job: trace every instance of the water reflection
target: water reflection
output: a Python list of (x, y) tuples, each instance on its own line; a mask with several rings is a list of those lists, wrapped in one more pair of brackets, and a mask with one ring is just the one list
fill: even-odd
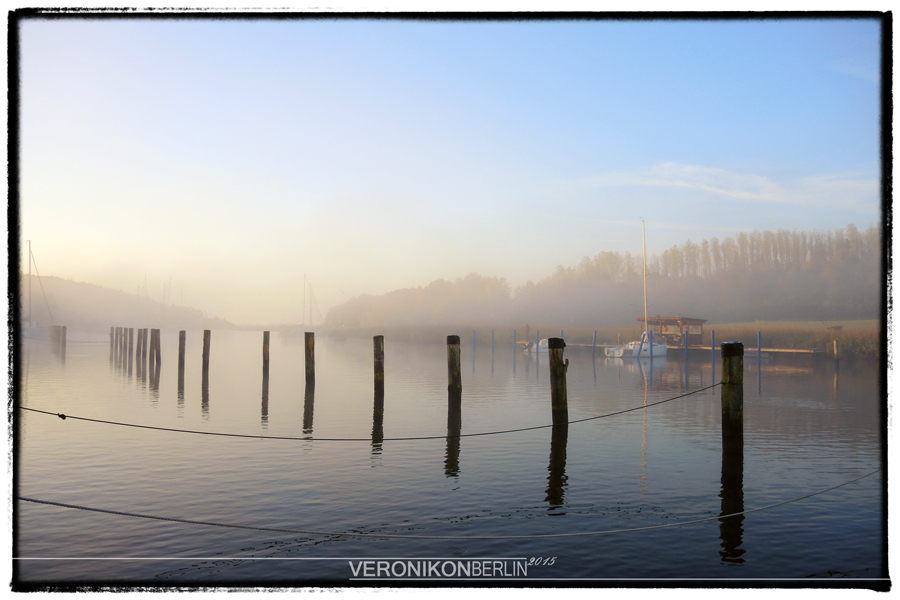
[(445, 459), (445, 476), (452, 477), (458, 476), (460, 470), (459, 465), (461, 422), (461, 396), (450, 393), (448, 397), (447, 445)]
[(384, 395), (376, 392), (374, 399), (372, 438), (372, 446), (371, 453), (373, 457), (381, 455), (384, 435), (383, 430), (384, 402)]
[[(720, 516), (744, 511), (743, 474), (743, 425), (742, 420), (723, 419), (722, 428), (722, 447), (721, 506)], [(743, 527), (744, 515), (720, 519), (721, 562), (731, 564), (741, 564), (745, 562), (742, 557), (747, 550), (741, 548), (743, 541)]]
[[(565, 473), (568, 427), (567, 423), (553, 425), (550, 449), (548, 484), (545, 501), (549, 504), (548, 510), (558, 509), (564, 505), (564, 491), (567, 484), (567, 477)], [(554, 515), (564, 515), (566, 512), (559, 512)]]
[(303, 434), (311, 434), (313, 430), (313, 417), (314, 405), (315, 385), (314, 380), (307, 379), (307, 383), (305, 387), (303, 422)]
[(201, 385), (201, 413), (205, 421), (209, 417), (209, 382), (208, 373), (204, 372)]
[(261, 400), (262, 398), (261, 411), (261, 425), (265, 428), (267, 427), (268, 419), (269, 386), (268, 373), (264, 373), (262, 388), (262, 393)]

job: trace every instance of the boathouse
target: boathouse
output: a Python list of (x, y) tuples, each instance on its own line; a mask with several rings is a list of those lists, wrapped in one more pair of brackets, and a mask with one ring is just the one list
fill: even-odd
[(706, 321), (705, 319), (690, 318), (677, 316), (673, 317), (647, 317), (649, 327), (644, 326), (644, 317), (636, 317), (641, 326), (641, 332), (648, 329), (653, 332), (654, 340), (664, 340), (667, 345), (679, 347), (684, 345), (684, 336), (688, 335), (688, 345), (702, 345), (703, 325)]

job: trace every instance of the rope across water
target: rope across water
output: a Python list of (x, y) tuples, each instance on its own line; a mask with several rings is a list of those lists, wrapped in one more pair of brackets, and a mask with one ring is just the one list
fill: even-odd
[[(118, 422), (63, 414), (23, 406), (19, 406), (20, 409), (58, 417), (64, 420), (71, 419), (122, 426), (163, 431), (194, 434), (244, 438), (278, 440), (313, 441), (359, 442), (371, 442), (372, 438), (325, 438), (309, 436), (267, 436), (179, 429)], [(471, 433), (454, 435), (423, 436), (383, 438), (382, 441), (442, 440), (457, 437), (470, 437), (496, 435), (551, 428), (553, 424), (544, 425), (496, 431)], [(715, 384), (660, 401), (623, 410), (566, 422), (567, 425), (605, 418), (640, 410), (682, 398), (708, 390), (721, 384)]]
[(867, 474), (837, 485), (792, 499), (765, 506), (729, 514), (651, 526), (609, 530), (565, 533), (497, 536), (410, 535), (348, 532), (334, 532), (315, 530), (269, 527), (186, 519), (104, 509), (18, 496), (18, 500), (35, 503), (93, 512), (178, 523), (262, 531), (308, 535), (372, 538), (457, 540), (492, 540), (558, 538), (577, 537), (643, 531), (677, 527), (739, 516), (770, 509), (800, 501), (812, 497), (846, 486), (878, 473), (882, 469), (877, 469)]

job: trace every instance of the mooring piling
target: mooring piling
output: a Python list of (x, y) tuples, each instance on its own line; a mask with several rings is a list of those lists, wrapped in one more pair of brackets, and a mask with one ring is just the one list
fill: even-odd
[(305, 365), (306, 385), (315, 385), (315, 360), (314, 347), (315, 345), (314, 332), (305, 332)]
[(143, 328), (143, 339), (141, 360), (142, 364), (142, 374), (147, 374), (147, 368), (148, 346), (149, 328)]
[(263, 331), (263, 338), (262, 355), (263, 363), (263, 382), (264, 388), (268, 388), (269, 366), (269, 355), (270, 333), (269, 331)]
[(111, 364), (114, 360), (114, 332), (115, 328), (110, 326), (110, 356), (109, 358)]
[(178, 370), (178, 389), (179, 393), (183, 394), (184, 388), (185, 357), (186, 347), (186, 331), (182, 329), (179, 333)]
[(562, 338), (549, 338), (548, 343), (548, 350), (550, 367), (552, 418), (554, 424), (568, 422), (567, 405), (567, 390), (566, 379), (567, 363), (563, 356), (566, 344)]
[(595, 330), (594, 329), (592, 344), (592, 358), (593, 358), (595, 354), (596, 344), (597, 331)]
[(128, 328), (128, 347), (127, 351), (129, 370), (130, 371), (132, 367), (133, 354), (134, 346), (134, 328)]
[[(727, 342), (721, 344), (722, 364), (722, 466), (721, 514), (733, 514), (743, 511), (743, 359), (744, 351), (743, 344), (739, 342)], [(720, 553), (724, 562), (733, 562), (741, 555), (742, 525), (743, 517), (723, 519), (720, 525), (720, 533), (723, 549)]]
[(209, 364), (211, 340), (211, 330), (204, 330), (203, 335), (202, 360), (202, 376), (204, 380), (208, 379)]
[(270, 331), (263, 331), (263, 365), (262, 382), (263, 422), (267, 422), (268, 403), (269, 383), (269, 349)]
[(462, 389), (461, 376), (461, 369), (460, 340), (459, 335), (447, 335), (447, 342), (448, 380), (448, 392), (451, 397), (460, 397)]
[(383, 398), (384, 390), (384, 335), (373, 336), (374, 370), (374, 390), (376, 397), (376, 403), (379, 396)]
[(159, 329), (155, 329), (154, 332), (156, 340), (155, 351), (156, 370), (157, 380), (161, 369), (161, 335)]
[(728, 424), (732, 426), (739, 426), (742, 430), (743, 414), (743, 362), (744, 350), (742, 342), (725, 342), (721, 344), (722, 362), (721, 393), (723, 428)]

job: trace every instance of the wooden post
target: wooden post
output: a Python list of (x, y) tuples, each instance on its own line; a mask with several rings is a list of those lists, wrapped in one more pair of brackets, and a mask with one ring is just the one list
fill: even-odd
[(458, 335), (448, 335), (447, 340), (448, 381), (448, 392), (452, 398), (460, 398), (462, 389), (461, 376), (461, 368), (460, 339)]
[(517, 341), (517, 330), (514, 329), (514, 336), (513, 347), (514, 351), (516, 349)]
[[(715, 331), (711, 329), (711, 380), (714, 385), (715, 381), (715, 367), (716, 363), (715, 358)], [(711, 392), (715, 391), (711, 389)]]
[[(743, 357), (744, 352), (743, 345), (738, 342), (721, 343), (722, 363), (722, 465), (721, 515), (731, 514), (743, 511)], [(721, 521), (720, 534), (723, 550), (719, 552), (724, 562), (735, 562), (743, 552), (740, 548), (742, 541), (742, 527), (743, 517), (732, 517)]]
[(596, 344), (597, 331), (595, 330), (593, 334), (592, 349), (592, 358), (595, 354)]
[(110, 363), (112, 363), (114, 359), (114, 327), (110, 327)]
[(684, 355), (685, 361), (686, 363), (688, 359), (689, 343), (689, 336), (688, 332), (684, 332)]
[(742, 428), (743, 418), (743, 361), (744, 351), (743, 344), (739, 342), (725, 342), (721, 344), (722, 362), (722, 375), (721, 380), (722, 390), (721, 395), (723, 427), (726, 427), (726, 423)]
[(135, 350), (135, 366), (137, 373), (135, 374), (139, 377), (143, 376), (142, 375), (142, 367), (140, 358), (141, 356), (141, 347), (143, 343), (143, 337), (142, 339), (143, 330), (138, 327), (137, 332)]
[(134, 342), (134, 328), (128, 328), (128, 346), (127, 355), (128, 357), (129, 371), (131, 368), (133, 356)]
[(550, 366), (552, 418), (554, 424), (566, 423), (568, 419), (567, 410), (567, 394), (566, 375), (567, 365), (563, 358), (565, 343), (562, 338), (549, 338), (548, 343), (549, 360)]
[(373, 337), (374, 363), (374, 390), (376, 397), (383, 397), (384, 391), (384, 335), (377, 335)]
[(263, 405), (267, 414), (263, 415), (267, 418), (268, 391), (269, 385), (269, 353), (270, 331), (263, 331), (263, 372), (262, 389)]
[(157, 340), (155, 334), (155, 330), (150, 330), (149, 359), (149, 373), (151, 384), (155, 377), (156, 368), (155, 361), (155, 351)]
[(305, 367), (306, 381), (307, 385), (314, 385), (315, 379), (314, 336), (314, 332), (305, 332)]
[(183, 394), (184, 386), (185, 359), (186, 347), (186, 331), (182, 329), (179, 333), (179, 343), (178, 366), (178, 389), (179, 393)]
[(142, 373), (146, 374), (147, 370), (148, 343), (149, 333), (149, 329), (144, 327), (143, 331), (143, 335), (142, 354), (141, 358), (142, 364)]
[(204, 330), (203, 336), (202, 359), (202, 377), (204, 382), (208, 382), (209, 363), (211, 339), (211, 330)]
[(155, 351), (156, 371), (156, 375), (158, 379), (161, 368), (161, 337), (159, 329), (155, 329), (154, 332), (156, 340)]

